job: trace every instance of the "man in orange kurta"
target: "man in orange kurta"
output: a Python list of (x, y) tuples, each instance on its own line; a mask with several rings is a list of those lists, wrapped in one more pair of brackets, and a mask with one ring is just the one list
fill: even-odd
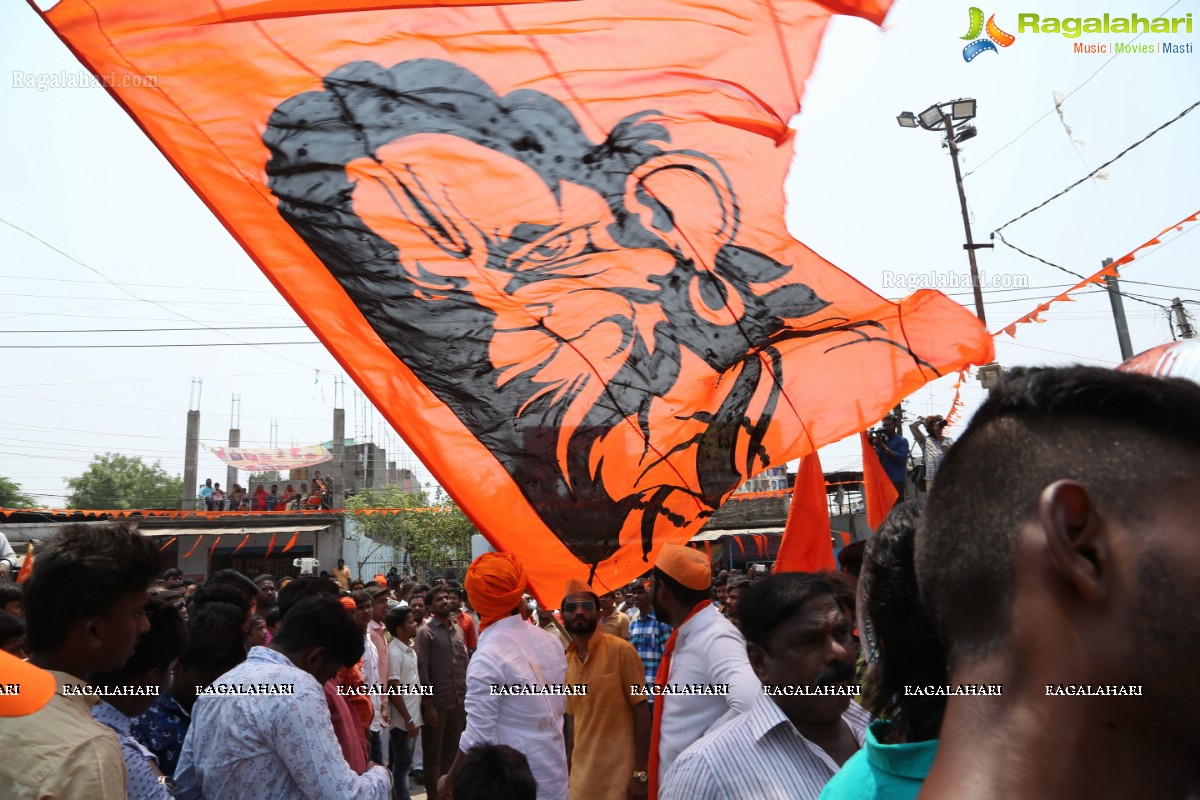
[(644, 687), (645, 671), (637, 652), (629, 642), (598, 629), (599, 601), (589, 586), (576, 579), (568, 584), (563, 603), (563, 617), (566, 629), (573, 639), (567, 650), (567, 685), (588, 684), (587, 696), (567, 696), (569, 786), (569, 800), (636, 800), (646, 797), (651, 720), (646, 695), (633, 693), (632, 687)]

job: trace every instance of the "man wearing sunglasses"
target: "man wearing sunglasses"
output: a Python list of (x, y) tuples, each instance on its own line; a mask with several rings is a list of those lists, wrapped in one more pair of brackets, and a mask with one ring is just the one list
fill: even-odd
[(647, 796), (647, 773), (651, 720), (644, 692), (639, 691), (646, 681), (644, 668), (631, 644), (598, 628), (599, 598), (586, 583), (573, 578), (567, 586), (562, 608), (565, 627), (573, 640), (566, 652), (568, 685), (587, 684), (587, 694), (567, 697), (567, 752), (570, 769), (569, 800), (640, 800)]

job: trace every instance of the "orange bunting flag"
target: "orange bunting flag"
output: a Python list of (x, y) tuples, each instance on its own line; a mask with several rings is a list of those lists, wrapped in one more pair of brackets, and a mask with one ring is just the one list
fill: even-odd
[(296, 543), (298, 536), (298, 531), (293, 533), (293, 535), (281, 552), (285, 553), (293, 547)]
[(872, 531), (877, 530), (899, 497), (896, 487), (886, 473), (874, 448), (870, 445), (865, 432), (860, 432), (863, 464), (863, 488), (868, 524)]
[(198, 535), (191, 549), (183, 556), (185, 559), (191, 556), (198, 547), (203, 537)]
[(266, 553), (266, 557), (270, 557), (274, 549), (276, 542), (277, 533), (273, 532), (270, 539), (268, 549)]
[(218, 545), (221, 538), (221, 534), (218, 534), (210, 549), (210, 557), (214, 552)]
[(812, 572), (836, 568), (831, 543), (831, 529), (825, 480), (818, 454), (814, 452), (801, 458), (785, 529), (772, 572)]
[(34, 546), (32, 542), (28, 542), (26, 554), (24, 561), (18, 573), (16, 581), (19, 584), (24, 583), (30, 576), (32, 572), (35, 560), (34, 553)]
[(244, 546), (245, 546), (249, 539), (251, 534), (247, 533), (240, 544), (235, 548), (234, 553), (238, 552)]
[(887, 301), (792, 238), (785, 225), (783, 181), (793, 158), (791, 121), (832, 13), (851, 14), (881, 24), (891, 0), (734, 3), (675, 0), (548, 2), (285, 0), (60, 0), (42, 16), (149, 136), (493, 545), (522, 559), (537, 597), (555, 598), (568, 579), (588, 570), (598, 587), (615, 588), (646, 571), (664, 542), (686, 543), (747, 478), (860, 430), (928, 381), (992, 357), (992, 341), (972, 314), (938, 292), (919, 291), (897, 304)]
[(173, 536), (166, 541), (160, 548), (160, 551), (163, 551), (178, 539), (178, 537)]

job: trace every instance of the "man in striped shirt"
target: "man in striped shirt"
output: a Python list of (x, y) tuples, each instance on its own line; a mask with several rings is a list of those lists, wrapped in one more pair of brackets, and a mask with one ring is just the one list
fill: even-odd
[(862, 746), (870, 716), (853, 701), (854, 650), (850, 625), (839, 608), (831, 583), (819, 574), (789, 573), (770, 576), (746, 590), (739, 607), (750, 663), (763, 685), (763, 693), (750, 710), (721, 724), (682, 753), (671, 768), (659, 793), (660, 800), (815, 800), (844, 762)]

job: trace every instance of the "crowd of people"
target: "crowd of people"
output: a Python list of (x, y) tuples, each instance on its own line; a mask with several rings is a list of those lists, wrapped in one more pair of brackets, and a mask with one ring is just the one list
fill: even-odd
[(7, 798), (407, 798), (419, 787), (440, 800), (752, 800), (881, 798), (1188, 798), (1200, 793), (1200, 732), (1194, 692), (1178, 680), (1200, 645), (1196, 574), (1200, 567), (1200, 435), (1190, 425), (1200, 407), (1200, 385), (1089, 368), (1016, 370), (992, 392), (954, 447), (945, 449), (927, 499), (900, 503), (868, 541), (841, 551), (837, 572), (718, 574), (702, 550), (664, 543), (646, 574), (612, 592), (572, 578), (554, 598), (531, 599), (525, 567), (512, 554), (488, 553), (473, 562), (460, 583), (440, 577), (427, 586), (382, 575), (357, 584), (342, 561), (329, 577), (248, 577), (226, 569), (189, 584), (178, 570), (161, 571), (157, 547), (123, 525), (68, 526), (42, 551), (24, 588), (0, 586), (0, 662), (53, 676), (51, 696), (0, 706), (0, 796)]
[(320, 470), (315, 470), (311, 485), (306, 482), (300, 483), (300, 489), (296, 490), (293, 483), (286, 483), (281, 493), (278, 484), (271, 484), (269, 491), (263, 483), (256, 484), (253, 493), (235, 483), (228, 492), (210, 478), (197, 491), (197, 504), (209, 511), (284, 511), (328, 509), (333, 507), (333, 480), (329, 477), (322, 477)]

